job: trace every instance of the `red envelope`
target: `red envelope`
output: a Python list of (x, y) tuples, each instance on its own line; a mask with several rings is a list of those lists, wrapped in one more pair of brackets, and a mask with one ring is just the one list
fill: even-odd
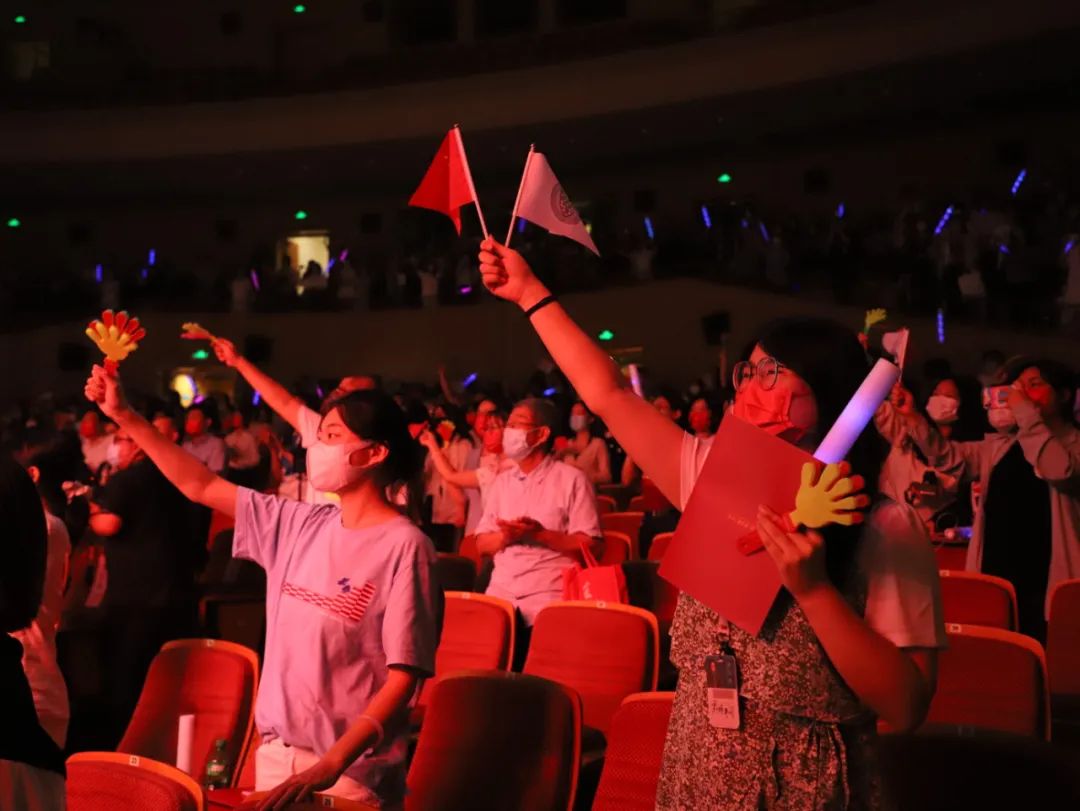
[(794, 510), (803, 464), (814, 461), (812, 455), (729, 414), (724, 418), (659, 571), (660, 575), (748, 633), (757, 635), (782, 586), (774, 561), (766, 551), (746, 556), (739, 548), (739, 540), (755, 531), (758, 507), (764, 503), (782, 514)]

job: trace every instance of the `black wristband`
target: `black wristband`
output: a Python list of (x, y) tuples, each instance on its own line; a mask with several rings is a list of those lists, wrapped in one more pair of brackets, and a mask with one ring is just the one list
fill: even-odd
[(532, 317), (537, 312), (544, 307), (552, 303), (556, 302), (557, 298), (553, 295), (548, 295), (536, 303), (525, 311), (525, 316), (527, 319)]

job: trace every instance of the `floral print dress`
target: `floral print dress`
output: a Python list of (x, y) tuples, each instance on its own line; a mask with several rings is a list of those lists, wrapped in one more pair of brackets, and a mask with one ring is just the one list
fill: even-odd
[[(656, 807), (664, 811), (756, 811), (760, 809), (800, 811), (883, 808), (876, 757), (876, 717), (866, 709), (833, 668), (803, 612), (787, 592), (782, 592), (757, 638), (742, 631), (684, 592), (680, 597), (673, 624), (671, 657), (680, 675), (667, 737)], [(725, 636), (739, 661), (741, 727), (736, 730), (718, 729), (709, 724), (704, 658), (718, 653)], [(845, 596), (860, 614), (865, 603), (866, 581), (854, 575)]]

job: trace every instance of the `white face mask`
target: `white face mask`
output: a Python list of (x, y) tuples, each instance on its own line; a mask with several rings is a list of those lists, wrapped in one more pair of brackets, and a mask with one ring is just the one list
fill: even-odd
[(1007, 433), (1017, 426), (1015, 415), (1009, 407), (992, 407), (987, 411), (989, 423), (999, 432)]
[(120, 449), (117, 443), (112, 441), (106, 451), (106, 462), (113, 471), (119, 470), (120, 460)]
[(587, 418), (583, 415), (571, 415), (569, 421), (570, 429), (575, 432), (583, 431), (587, 426)]
[(503, 434), (503, 452), (506, 457), (516, 462), (520, 462), (524, 459), (532, 452), (535, 447), (529, 444), (527, 439), (528, 431), (520, 428), (505, 428)]
[(330, 445), (320, 441), (307, 450), (307, 469), (310, 483), (317, 491), (338, 493), (362, 478), (366, 472), (366, 467), (353, 466), (349, 461), (354, 452), (370, 447), (371, 443), (365, 442), (354, 442)]
[(926, 407), (928, 413), (930, 417), (935, 423), (942, 424), (954, 424), (958, 419), (959, 400), (952, 397), (941, 395), (934, 395), (929, 398)]

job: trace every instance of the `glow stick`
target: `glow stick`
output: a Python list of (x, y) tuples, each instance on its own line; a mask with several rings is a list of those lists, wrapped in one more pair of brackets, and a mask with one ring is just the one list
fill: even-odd
[(195, 714), (184, 714), (179, 716), (176, 757), (176, 768), (191, 776)]
[(644, 394), (639, 371), (637, 364), (629, 364), (628, 367), (631, 384), (632, 389), (637, 396), (644, 398)]
[(841, 462), (848, 453), (881, 404), (888, 396), (900, 376), (900, 369), (888, 360), (879, 359), (828, 432), (813, 455), (817, 459), (827, 464)]
[(944, 212), (937, 225), (934, 232), (935, 236), (940, 235), (953, 215), (955, 206), (949, 205)]

